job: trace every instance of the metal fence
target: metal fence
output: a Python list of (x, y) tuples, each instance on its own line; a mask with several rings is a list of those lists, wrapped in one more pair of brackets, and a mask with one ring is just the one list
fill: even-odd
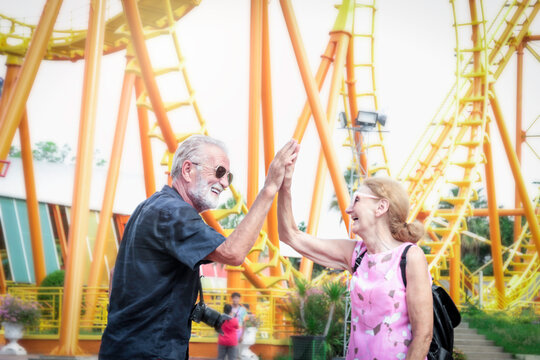
[[(236, 291), (242, 294), (242, 303), (248, 308), (249, 312), (259, 318), (261, 324), (257, 333), (257, 341), (262, 343), (277, 344), (285, 343), (294, 332), (291, 320), (283, 310), (283, 306), (289, 297), (290, 292), (285, 290), (266, 290), (262, 292), (255, 289), (221, 289), (205, 288), (204, 293), (204, 302), (210, 307), (222, 313), (225, 303), (231, 303), (230, 294)], [(27, 329), (25, 336), (29, 338), (58, 338), (62, 317), (62, 311), (63, 288), (58, 287), (14, 286), (8, 288), (8, 293), (23, 300), (37, 302), (41, 311), (41, 317), (39, 325)], [(108, 288), (104, 287), (94, 288), (83, 287), (81, 309), (80, 338), (100, 339), (107, 323), (108, 307)], [(192, 330), (192, 340), (213, 341), (217, 338), (217, 332), (211, 327), (202, 323), (193, 323)], [(89, 310), (86, 306), (86, 299), (91, 296), (96, 296), (95, 308)]]

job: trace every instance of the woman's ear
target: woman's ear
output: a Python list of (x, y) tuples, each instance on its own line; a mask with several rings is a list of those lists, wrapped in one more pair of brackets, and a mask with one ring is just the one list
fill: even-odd
[(384, 198), (379, 199), (379, 203), (375, 211), (375, 215), (377, 216), (381, 216), (388, 212), (389, 207), (389, 203), (388, 199)]

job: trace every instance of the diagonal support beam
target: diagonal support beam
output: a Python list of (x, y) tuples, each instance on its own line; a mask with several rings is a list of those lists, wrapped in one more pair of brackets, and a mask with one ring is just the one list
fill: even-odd
[[(42, 60), (45, 54), (49, 40), (52, 34), (54, 25), (63, 0), (48, 0), (45, 5), (43, 11), (31, 42), (20, 72), (20, 76), (15, 83), (14, 88), (0, 115), (0, 160), (6, 159), (15, 133), (19, 125), (35, 78)], [(0, 162), (0, 173), (3, 166)]]
[(152, 66), (146, 45), (144, 35), (141, 19), (136, 0), (123, 0), (122, 2), (131, 35), (133, 45), (150, 101), (169, 153), (174, 154), (177, 147), (177, 141), (169, 121), (167, 114), (154, 74)]
[(348, 231), (349, 229), (349, 217), (345, 211), (350, 200), (345, 181), (342, 174), (334, 147), (330, 138), (325, 114), (323, 110), (315, 81), (310, 71), (309, 63), (307, 57), (300, 34), (290, 0), (280, 0), (282, 10), (301, 74), (304, 85), (309, 101), (325, 157), (330, 173), (343, 219)]

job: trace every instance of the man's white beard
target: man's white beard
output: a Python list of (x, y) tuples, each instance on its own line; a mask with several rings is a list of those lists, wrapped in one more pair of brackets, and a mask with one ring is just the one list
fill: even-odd
[[(219, 198), (212, 193), (211, 188), (208, 183), (201, 175), (197, 175), (197, 186), (192, 190), (188, 190), (188, 194), (193, 202), (195, 208), (200, 212), (210, 209), (216, 208), (219, 202)], [(220, 190), (223, 190), (222, 185), (218, 183), (212, 186), (220, 188)]]

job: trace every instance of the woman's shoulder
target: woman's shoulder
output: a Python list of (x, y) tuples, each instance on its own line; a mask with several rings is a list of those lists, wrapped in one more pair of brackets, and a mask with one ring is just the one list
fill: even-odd
[(406, 244), (408, 245), (404, 248), (409, 247), (409, 249), (406, 256), (407, 261), (426, 261), (426, 258), (422, 248), (415, 244)]

